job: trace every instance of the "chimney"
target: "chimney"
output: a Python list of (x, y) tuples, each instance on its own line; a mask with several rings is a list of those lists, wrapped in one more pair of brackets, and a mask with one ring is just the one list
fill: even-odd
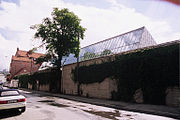
[(17, 46), (17, 51), (19, 51), (19, 48)]

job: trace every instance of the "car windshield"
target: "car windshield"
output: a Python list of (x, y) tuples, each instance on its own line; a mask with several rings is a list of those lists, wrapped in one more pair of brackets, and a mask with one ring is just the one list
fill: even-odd
[(2, 97), (5, 96), (12, 96), (19, 95), (19, 92), (17, 91), (2, 91), (0, 96)]

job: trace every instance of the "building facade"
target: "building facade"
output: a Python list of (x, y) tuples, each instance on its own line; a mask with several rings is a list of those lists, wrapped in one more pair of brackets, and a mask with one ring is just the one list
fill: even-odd
[(40, 64), (35, 64), (35, 59), (36, 59), (41, 56), (44, 56), (44, 54), (38, 53), (31, 53), (28, 51), (19, 50), (19, 49), (18, 47), (15, 55), (14, 57), (13, 55), (11, 60), (10, 67), (10, 81), (14, 76), (22, 74), (31, 73), (38, 71), (38, 70), (40, 66)]

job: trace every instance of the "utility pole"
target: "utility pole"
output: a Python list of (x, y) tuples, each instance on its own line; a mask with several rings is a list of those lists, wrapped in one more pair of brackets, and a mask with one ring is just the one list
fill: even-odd
[(31, 63), (30, 72), (30, 76), (32, 73), (32, 57), (30, 57)]
[[(80, 85), (78, 77), (79, 79), (79, 43), (78, 45), (78, 51), (77, 64), (77, 90), (79, 96), (80, 94)], [(78, 44), (79, 42), (79, 32), (78, 34)]]
[[(30, 72), (30, 79), (32, 82), (32, 78), (31, 80), (32, 76), (31, 78), (32, 72), (32, 59), (34, 58), (30, 57), (29, 57), (31, 61), (30, 65), (31, 63)], [(34, 83), (33, 81), (32, 88), (32, 89), (36, 89), (33, 87), (35, 87)]]

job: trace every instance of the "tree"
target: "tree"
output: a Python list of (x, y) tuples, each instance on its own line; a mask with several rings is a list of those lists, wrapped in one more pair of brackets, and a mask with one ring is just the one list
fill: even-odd
[(81, 57), (81, 61), (87, 60), (95, 58), (104, 56), (112, 54), (111, 50), (107, 49), (106, 49), (103, 51), (99, 54), (98, 54), (91, 52), (85, 52), (82, 58)]
[(79, 56), (80, 47), (80, 43), (79, 39), (83, 39), (84, 37), (85, 28), (84, 28), (80, 25), (80, 21), (81, 21), (74, 13), (65, 8), (60, 10), (58, 8), (54, 8), (51, 14), (52, 16), (52, 18), (45, 18), (41, 24), (38, 24), (31, 27), (32, 29), (36, 29), (37, 30), (34, 36), (36, 38), (41, 39), (42, 43), (47, 46), (46, 47), (47, 52), (54, 57), (57, 57), (56, 65), (60, 70), (61, 66), (61, 61), (63, 56), (69, 56), (70, 53), (75, 54), (75, 58)]
[(41, 64), (43, 62), (48, 62), (52, 57), (52, 55), (51, 55), (47, 53), (47, 54), (44, 55), (46, 56), (41, 56), (35, 60), (36, 62), (36, 64)]
[(96, 57), (96, 54), (92, 52), (88, 52), (84, 53), (84, 54), (81, 60), (84, 61), (82, 60), (87, 60), (92, 59)]
[(107, 49), (105, 49), (105, 50), (101, 52), (100, 56), (105, 56), (111, 54), (112, 54), (111, 50)]

